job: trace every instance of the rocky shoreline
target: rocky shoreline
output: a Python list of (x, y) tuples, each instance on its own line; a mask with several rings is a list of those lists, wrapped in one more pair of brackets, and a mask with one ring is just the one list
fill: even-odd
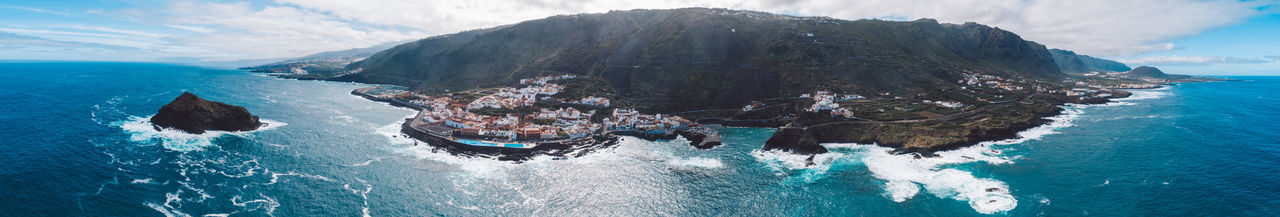
[(539, 143), (536, 147), (526, 149), (476, 146), (464, 144), (428, 134), (414, 129), (410, 125), (412, 119), (406, 119), (402, 125), (401, 132), (405, 135), (416, 140), (415, 145), (420, 141), (425, 142), (432, 146), (456, 155), (492, 158), (508, 161), (522, 161), (532, 159), (539, 156), (550, 156), (559, 158), (580, 156), (595, 150), (606, 148), (617, 144), (618, 137), (610, 135), (594, 136), (588, 139), (566, 142)]
[[(821, 143), (849, 143), (872, 144), (895, 149), (895, 153), (933, 156), (935, 152), (954, 150), (986, 142), (1017, 138), (1019, 133), (1052, 122), (1045, 118), (1063, 114), (1061, 106), (1069, 103), (1080, 104), (1099, 104), (1111, 102), (1111, 99), (1130, 97), (1131, 93), (1121, 90), (1103, 90), (1111, 96), (1074, 98), (1050, 97), (1032, 101), (1003, 104), (971, 111), (964, 115), (936, 119), (887, 121), (812, 122), (806, 127), (806, 115), (779, 117), (768, 119), (740, 120), (728, 118), (707, 118), (697, 120), (701, 124), (718, 124), (728, 126), (779, 128), (760, 150), (774, 150), (806, 155), (813, 155), (829, 152)], [(477, 146), (468, 145), (430, 135), (413, 129), (407, 121), (401, 129), (406, 135), (458, 155), (491, 157), (499, 159), (520, 161), (539, 156), (569, 157), (573, 154), (579, 155), (615, 144), (618, 136), (630, 136), (647, 140), (669, 140), (683, 137), (689, 140), (691, 146), (701, 149), (708, 149), (720, 145), (720, 136), (713, 131), (697, 130), (679, 130), (658, 134), (648, 134), (622, 131), (603, 133), (592, 138), (573, 142), (538, 144), (535, 148), (523, 149)], [(375, 101), (386, 102), (394, 106), (419, 109), (413, 105), (391, 98), (381, 98), (354, 90), (353, 94)], [(993, 114), (999, 114), (992, 123), (987, 121)]]
[(895, 153), (902, 154), (918, 154), (922, 156), (935, 156), (935, 152), (954, 150), (979, 144), (984, 142), (1018, 138), (1021, 132), (1050, 123), (1049, 117), (1061, 115), (1063, 110), (1060, 106), (1070, 103), (1081, 104), (1101, 104), (1112, 102), (1110, 99), (1130, 97), (1131, 93), (1118, 90), (1113, 97), (1058, 103), (1049, 110), (1035, 113), (1032, 120), (1013, 123), (1004, 127), (994, 128), (976, 128), (968, 129), (968, 135), (962, 140), (924, 147), (914, 146), (908, 146), (904, 143), (884, 141), (873, 137), (862, 136), (859, 132), (870, 133), (885, 127), (888, 123), (845, 123), (824, 125), (815, 127), (780, 127), (761, 149), (766, 151), (773, 150), (805, 155), (814, 155), (829, 152), (821, 143), (845, 143), (874, 144), (884, 147), (893, 148)]
[[(1053, 106), (1048, 110), (1035, 113), (1033, 119), (1014, 123), (998, 128), (979, 128), (969, 129), (968, 134), (963, 140), (943, 143), (924, 147), (910, 146), (902, 142), (892, 142), (861, 136), (865, 133), (873, 132), (893, 123), (836, 123), (813, 127), (797, 127), (786, 125), (777, 120), (757, 121), (699, 120), (705, 124), (721, 124), (727, 126), (758, 127), (779, 128), (763, 146), (761, 150), (775, 150), (805, 155), (813, 155), (829, 152), (821, 143), (850, 143), (875, 144), (885, 147), (894, 148), (896, 153), (906, 154), (911, 153), (927, 156), (932, 156), (934, 152), (953, 150), (978, 144), (982, 142), (1017, 138), (1020, 132), (1049, 123), (1047, 118), (1061, 114), (1063, 108), (1057, 107), (1067, 103), (1088, 104), (1100, 104), (1110, 102), (1109, 98), (1093, 98), (1060, 103)], [(683, 137), (690, 141), (690, 145), (699, 149), (709, 149), (721, 144), (719, 135), (713, 132), (709, 133), (695, 130), (681, 130), (658, 135), (616, 132), (595, 136), (590, 139), (566, 143), (540, 143), (535, 148), (521, 149), (475, 146), (467, 145), (430, 135), (414, 129), (409, 125), (410, 119), (406, 119), (401, 132), (410, 137), (454, 154), (468, 156), (488, 157), (502, 160), (523, 161), (538, 156), (571, 157), (614, 145), (617, 141), (617, 136), (630, 136), (651, 141), (658, 140), (669, 140)], [(415, 109), (412, 105), (392, 99), (382, 99), (361, 93), (357, 90), (351, 93), (370, 100), (389, 103), (394, 106)], [(1131, 93), (1117, 90), (1111, 98), (1127, 98)]]
[[(702, 128), (679, 130), (662, 134), (649, 134), (624, 131), (606, 133), (575, 141), (538, 143), (535, 147), (526, 149), (477, 146), (469, 145), (425, 133), (412, 127), (413, 118), (407, 118), (401, 125), (401, 134), (415, 140), (415, 146), (421, 142), (425, 142), (430, 145), (456, 155), (495, 158), (499, 160), (518, 161), (528, 160), (538, 156), (567, 157), (576, 157), (598, 149), (606, 148), (616, 144), (619, 136), (630, 136), (650, 141), (661, 140), (670, 140), (683, 137), (690, 141), (689, 145), (701, 149), (709, 149), (721, 144), (719, 134), (712, 130), (707, 130)], [(393, 106), (417, 110), (421, 109), (409, 103), (391, 98), (380, 98), (365, 93), (359, 88), (350, 93), (375, 102), (385, 102)]]

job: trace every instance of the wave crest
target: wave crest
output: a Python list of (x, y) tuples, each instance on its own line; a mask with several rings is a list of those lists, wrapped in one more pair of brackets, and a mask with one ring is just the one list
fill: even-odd
[(675, 159), (667, 161), (669, 165), (679, 168), (698, 168), (713, 169), (720, 168), (724, 167), (724, 163), (719, 160), (714, 158), (696, 157), (692, 157), (685, 159)]
[(192, 134), (177, 129), (163, 128), (156, 130), (150, 121), (150, 116), (145, 117), (131, 116), (127, 120), (114, 123), (112, 124), (118, 127), (130, 134), (129, 140), (135, 142), (150, 142), (154, 144), (159, 144), (166, 149), (180, 152), (197, 151), (204, 150), (204, 148), (214, 145), (212, 141), (217, 138), (227, 135), (245, 136), (257, 132), (273, 129), (287, 125), (287, 123), (265, 119), (261, 119), (266, 125), (258, 129), (250, 131), (229, 132), (227, 131), (208, 131), (203, 134)]

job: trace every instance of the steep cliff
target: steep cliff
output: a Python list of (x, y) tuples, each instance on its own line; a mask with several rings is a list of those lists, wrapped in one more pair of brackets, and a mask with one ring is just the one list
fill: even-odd
[(1054, 60), (1059, 66), (1061, 71), (1065, 73), (1080, 73), (1101, 72), (1105, 73), (1114, 72), (1124, 72), (1133, 70), (1125, 64), (1110, 60), (1092, 57), (1085, 55), (1079, 55), (1071, 51), (1056, 49), (1049, 50), (1053, 56)]

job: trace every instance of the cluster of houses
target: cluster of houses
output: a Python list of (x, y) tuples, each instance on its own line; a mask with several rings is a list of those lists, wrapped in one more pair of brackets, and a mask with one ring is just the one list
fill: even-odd
[(593, 96), (589, 96), (569, 103), (586, 105), (600, 107), (610, 107), (610, 101), (606, 98)]
[[(532, 106), (539, 95), (553, 95), (564, 89), (560, 85), (547, 83), (556, 80), (575, 78), (571, 75), (541, 77), (532, 79), (522, 79), (521, 83), (529, 86), (522, 88), (503, 88), (492, 94), (481, 97), (469, 103), (464, 104), (446, 97), (435, 98), (420, 96), (408, 103), (423, 108), (420, 121), (425, 125), (438, 127), (431, 127), (434, 134), (509, 141), (522, 140), (549, 140), (582, 138), (602, 129), (601, 123), (590, 123), (590, 117), (595, 114), (595, 110), (588, 112), (582, 112), (572, 108), (552, 109), (542, 109), (532, 114), (507, 114), (500, 116), (474, 114), (471, 110), (486, 108), (512, 108)], [(607, 103), (607, 99), (600, 98), (596, 100)]]
[[(580, 139), (609, 130), (621, 130), (660, 134), (688, 126), (691, 122), (679, 116), (642, 114), (632, 109), (614, 109), (612, 116), (605, 117), (603, 122), (592, 122), (591, 117), (596, 116), (596, 110), (584, 112), (570, 107), (555, 109), (539, 108), (535, 111), (527, 113), (498, 115), (482, 115), (471, 112), (475, 109), (490, 108), (514, 108), (533, 105), (537, 97), (544, 95), (552, 95), (562, 90), (560, 85), (549, 83), (550, 81), (575, 78), (571, 75), (563, 75), (520, 80), (521, 84), (528, 85), (524, 88), (504, 88), (469, 103), (462, 103), (448, 97), (415, 96), (413, 100), (406, 100), (409, 104), (421, 107), (420, 122), (414, 127), (439, 136), (449, 136), (496, 141), (548, 141)], [(607, 98), (590, 96), (571, 103), (608, 107), (610, 103)]]
[(555, 84), (546, 84), (545, 82), (540, 85), (532, 85), (521, 88), (501, 88), (495, 93), (478, 98), (467, 105), (467, 109), (496, 108), (506, 108), (511, 109), (520, 107), (531, 106), (537, 101), (537, 96), (542, 95), (553, 95), (563, 90), (562, 86)]
[[(1123, 88), (1147, 88), (1156, 87), (1159, 85), (1141, 84), (1127, 84), (1111, 85), (1107, 86), (1078, 81), (1074, 86), (1081, 87), (1089, 87), (1097, 89), (1084, 88), (1063, 89), (1053, 88), (1049, 88), (1038, 85), (1030, 85), (1032, 90), (1038, 93), (1057, 94), (1061, 93), (1067, 96), (1076, 97), (1082, 100), (1094, 97), (1109, 97), (1111, 94), (1101, 93), (1098, 89)], [(1025, 88), (1017, 83), (1027, 81), (1023, 80), (1016, 81), (995, 76), (967, 72), (963, 74), (964, 79), (959, 82), (970, 86), (985, 87), (992, 87), (1002, 89), (1009, 91), (1020, 91)], [(963, 104), (943, 101), (936, 101), (930, 102), (926, 100), (927, 103), (950, 108), (959, 108), (964, 106)], [(997, 97), (1003, 97), (1003, 95), (997, 95)]]
[(742, 108), (742, 111), (749, 111), (761, 108), (765, 106), (764, 102), (754, 101), (752, 103), (747, 105)]
[(815, 112), (827, 110), (834, 110), (839, 108), (838, 102), (853, 100), (865, 99), (865, 97), (854, 94), (850, 94), (842, 95), (833, 93), (829, 91), (818, 91), (814, 94), (804, 94), (800, 97), (812, 97), (816, 102), (806, 111)]
[(998, 88), (1010, 91), (1023, 90), (1024, 87), (1000, 77), (982, 74), (972, 73), (963, 73), (964, 79), (958, 82), (969, 86), (986, 87), (991, 87)]
[(1123, 83), (1125, 84), (1109, 85), (1090, 85), (1090, 87), (1109, 89), (1148, 89), (1161, 87), (1161, 85), (1155, 84), (1143, 84)]
[(524, 85), (545, 86), (549, 84), (549, 82), (557, 80), (561, 80), (577, 78), (575, 75), (559, 75), (557, 76), (548, 76), (533, 78), (521, 79), (519, 84)]
[(556, 110), (542, 109), (537, 113), (524, 115), (508, 114), (501, 116), (478, 115), (455, 106), (451, 108), (424, 110), (420, 120), (427, 125), (444, 126), (443, 130), (452, 132), (437, 132), (441, 134), (490, 139), (513, 140), (541, 140), (574, 139), (585, 137), (601, 129), (601, 123), (590, 123), (590, 117), (595, 114), (595, 110), (588, 112), (581, 112), (572, 108), (564, 108)]
[(839, 106), (839, 102), (853, 100), (858, 100), (865, 99), (865, 97), (854, 94), (848, 94), (842, 95), (827, 91), (818, 91), (812, 95), (808, 94), (804, 94), (800, 97), (810, 97), (814, 99), (815, 103), (805, 110), (809, 112), (820, 112), (827, 111), (830, 115), (835, 116), (852, 117), (853, 113), (845, 108)]
[(947, 108), (956, 109), (964, 107), (964, 104), (959, 102), (949, 101), (940, 101), (928, 100), (924, 100), (921, 102)]
[(407, 103), (418, 107), (431, 109), (434, 110), (440, 110), (447, 109), (447, 105), (452, 104), (458, 102), (448, 97), (440, 97), (436, 98), (425, 96), (418, 95), (411, 100), (408, 100)]
[(661, 134), (666, 133), (670, 130), (682, 129), (689, 126), (692, 122), (680, 116), (658, 114), (652, 115), (648, 115), (640, 113), (634, 109), (614, 109), (612, 115), (604, 119), (605, 129), (612, 131), (631, 130), (639, 131), (648, 134)]

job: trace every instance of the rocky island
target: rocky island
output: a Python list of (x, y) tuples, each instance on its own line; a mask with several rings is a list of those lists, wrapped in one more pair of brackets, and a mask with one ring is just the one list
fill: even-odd
[(265, 125), (257, 116), (252, 115), (243, 107), (226, 104), (221, 102), (209, 101), (189, 93), (185, 92), (171, 102), (160, 109), (157, 114), (150, 118), (152, 126), (158, 130), (162, 128), (171, 128), (194, 134), (202, 134), (209, 130), (226, 131), (250, 131)]
[(842, 20), (823, 17), (799, 17), (760, 12), (701, 8), (613, 11), (608, 13), (555, 16), (516, 24), (437, 36), (395, 46), (346, 65), (327, 80), (393, 85), (365, 88), (352, 93), (421, 111), (405, 123), (403, 132), (455, 153), (495, 153), (500, 156), (574, 152), (607, 144), (616, 136), (633, 136), (645, 139), (687, 138), (697, 148), (714, 148), (720, 138), (709, 125), (780, 128), (761, 148), (803, 154), (826, 153), (820, 143), (851, 142), (892, 147), (904, 152), (927, 154), (1016, 136), (1017, 132), (1047, 123), (1046, 117), (1060, 114), (1062, 105), (1073, 103), (1101, 103), (1131, 94), (1123, 89), (1156, 87), (1175, 82), (1199, 81), (1194, 77), (1154, 78), (1147, 68), (1132, 69), (1122, 63), (1044, 47), (1005, 30), (974, 23), (948, 24), (927, 18), (914, 21)]

